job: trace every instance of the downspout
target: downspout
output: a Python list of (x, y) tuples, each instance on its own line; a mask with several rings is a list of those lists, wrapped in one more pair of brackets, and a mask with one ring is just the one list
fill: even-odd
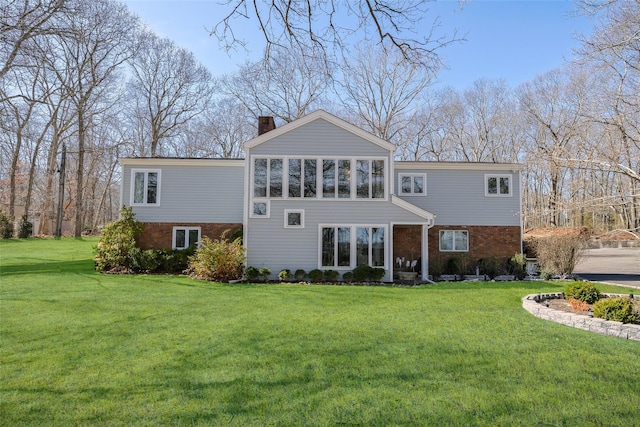
[(422, 274), (421, 281), (432, 284), (436, 283), (428, 278), (429, 274), (428, 265), (429, 267), (428, 258), (429, 254), (428, 247), (428, 230), (434, 226), (434, 221), (430, 219), (427, 224), (422, 226), (422, 251), (421, 268)]

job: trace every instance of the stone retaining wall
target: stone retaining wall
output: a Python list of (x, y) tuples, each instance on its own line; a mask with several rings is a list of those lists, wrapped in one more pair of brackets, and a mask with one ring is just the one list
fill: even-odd
[[(547, 299), (563, 298), (563, 293), (551, 293), (549, 294), (531, 294), (523, 298), (522, 302), (523, 308), (535, 316), (543, 319), (552, 321), (576, 328), (598, 333), (604, 335), (640, 341), (640, 325), (632, 324), (628, 324), (591, 317), (549, 308), (539, 303)], [(623, 295), (607, 294), (607, 296), (629, 296)]]

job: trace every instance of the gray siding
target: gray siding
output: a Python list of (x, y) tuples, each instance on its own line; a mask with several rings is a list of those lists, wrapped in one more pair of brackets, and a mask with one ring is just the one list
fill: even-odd
[(251, 155), (271, 155), (320, 156), (382, 156), (389, 157), (389, 151), (322, 119), (318, 119), (265, 142), (251, 149)]
[[(389, 251), (391, 246), (391, 222), (403, 222), (416, 224), (425, 222), (424, 219), (386, 201), (336, 201), (318, 200), (314, 201), (300, 200), (271, 200), (270, 218), (249, 218), (247, 240), (244, 245), (249, 248), (247, 254), (247, 264), (258, 267), (267, 266), (272, 269), (274, 276), (282, 269), (287, 268), (293, 271), (299, 268), (309, 271), (318, 268), (319, 238), (319, 225), (388, 225), (386, 241)], [(301, 229), (284, 228), (284, 209), (305, 209), (305, 228)], [(392, 259), (387, 259), (387, 267), (391, 267)]]
[(160, 196), (160, 206), (133, 206), (137, 221), (146, 222), (243, 223), (244, 173), (244, 167), (240, 166), (198, 165), (190, 165), (188, 159), (181, 165), (165, 165), (157, 166), (150, 162), (143, 165), (135, 165), (125, 164), (123, 167), (122, 204), (130, 206), (131, 182), (131, 169), (161, 169)]
[[(395, 169), (394, 193), (403, 199), (436, 215), (435, 225), (516, 226), (521, 226), (520, 200), (521, 194), (520, 176), (518, 172), (486, 169), (466, 169), (462, 168), (446, 169)], [(399, 173), (426, 173), (427, 181), (427, 196), (401, 196), (398, 187)], [(511, 175), (512, 197), (485, 197), (485, 174)]]

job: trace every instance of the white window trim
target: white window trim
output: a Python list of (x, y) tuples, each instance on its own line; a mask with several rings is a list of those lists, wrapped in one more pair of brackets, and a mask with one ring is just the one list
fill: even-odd
[[(130, 206), (142, 206), (155, 207), (160, 206), (161, 194), (161, 169), (152, 169), (136, 168), (132, 168), (130, 178)], [(158, 180), (156, 203), (134, 203), (135, 191), (135, 174), (141, 172), (145, 173), (145, 179), (144, 198), (146, 199), (147, 195), (148, 173), (157, 173), (157, 182)]]
[[(398, 177), (398, 195), (403, 196), (427, 196), (427, 180), (426, 173), (400, 173)], [(406, 193), (402, 192), (402, 181), (403, 177), (411, 177), (411, 193)], [(414, 177), (423, 177), (423, 192), (414, 192)]]
[[(181, 250), (189, 248), (191, 242), (188, 241), (189, 237), (189, 231), (194, 230), (198, 230), (198, 240), (196, 243), (196, 247), (200, 247), (200, 242), (202, 237), (201, 234), (201, 227), (179, 226), (174, 226), (172, 234), (172, 249), (176, 249)], [(184, 247), (179, 247), (181, 248), (176, 247), (176, 239), (178, 230), (185, 230), (185, 242), (188, 244)]]
[[(384, 229), (384, 265), (375, 267), (389, 270), (389, 257), (390, 243), (389, 226), (385, 224), (319, 224), (318, 229), (318, 269), (323, 270), (350, 271), (356, 267), (357, 253), (357, 241), (356, 228), (380, 228)], [(350, 266), (322, 266), (322, 228), (345, 228), (350, 227)]]
[[(513, 191), (513, 174), (484, 174), (485, 197), (512, 197)], [(499, 180), (501, 178), (509, 178), (509, 192), (506, 194), (499, 194), (500, 189)], [(498, 190), (498, 194), (489, 194), (489, 187), (488, 182), (490, 178), (495, 178), (499, 181), (497, 182)]]
[[(285, 209), (284, 212), (284, 228), (298, 229), (305, 228), (305, 210), (301, 209)], [(299, 213), (300, 215), (301, 220), (300, 221), (300, 225), (290, 225), (288, 222), (288, 215), (291, 213)]]
[[(439, 251), (442, 252), (469, 252), (470, 240), (470, 235), (469, 230), (440, 230), (439, 233)], [(466, 232), (467, 234), (467, 248), (465, 249), (456, 249), (455, 246), (455, 233), (457, 233), (458, 232)], [(453, 246), (454, 248), (450, 250), (442, 248), (442, 237), (443, 233), (449, 231), (447, 232), (452, 232), (454, 233), (453, 242)]]
[[(270, 200), (262, 199), (252, 199), (249, 208), (250, 218), (258, 218), (260, 219), (265, 218), (270, 218)], [(256, 203), (265, 203), (266, 205), (266, 214), (264, 215), (258, 215), (254, 213), (254, 204)]]

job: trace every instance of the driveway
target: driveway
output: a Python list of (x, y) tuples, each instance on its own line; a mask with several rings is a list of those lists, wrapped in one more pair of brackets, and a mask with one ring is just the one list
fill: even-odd
[(603, 248), (599, 249), (586, 249), (583, 257), (574, 270), (574, 274), (586, 280), (602, 282), (606, 282), (633, 287), (640, 289), (640, 248)]

